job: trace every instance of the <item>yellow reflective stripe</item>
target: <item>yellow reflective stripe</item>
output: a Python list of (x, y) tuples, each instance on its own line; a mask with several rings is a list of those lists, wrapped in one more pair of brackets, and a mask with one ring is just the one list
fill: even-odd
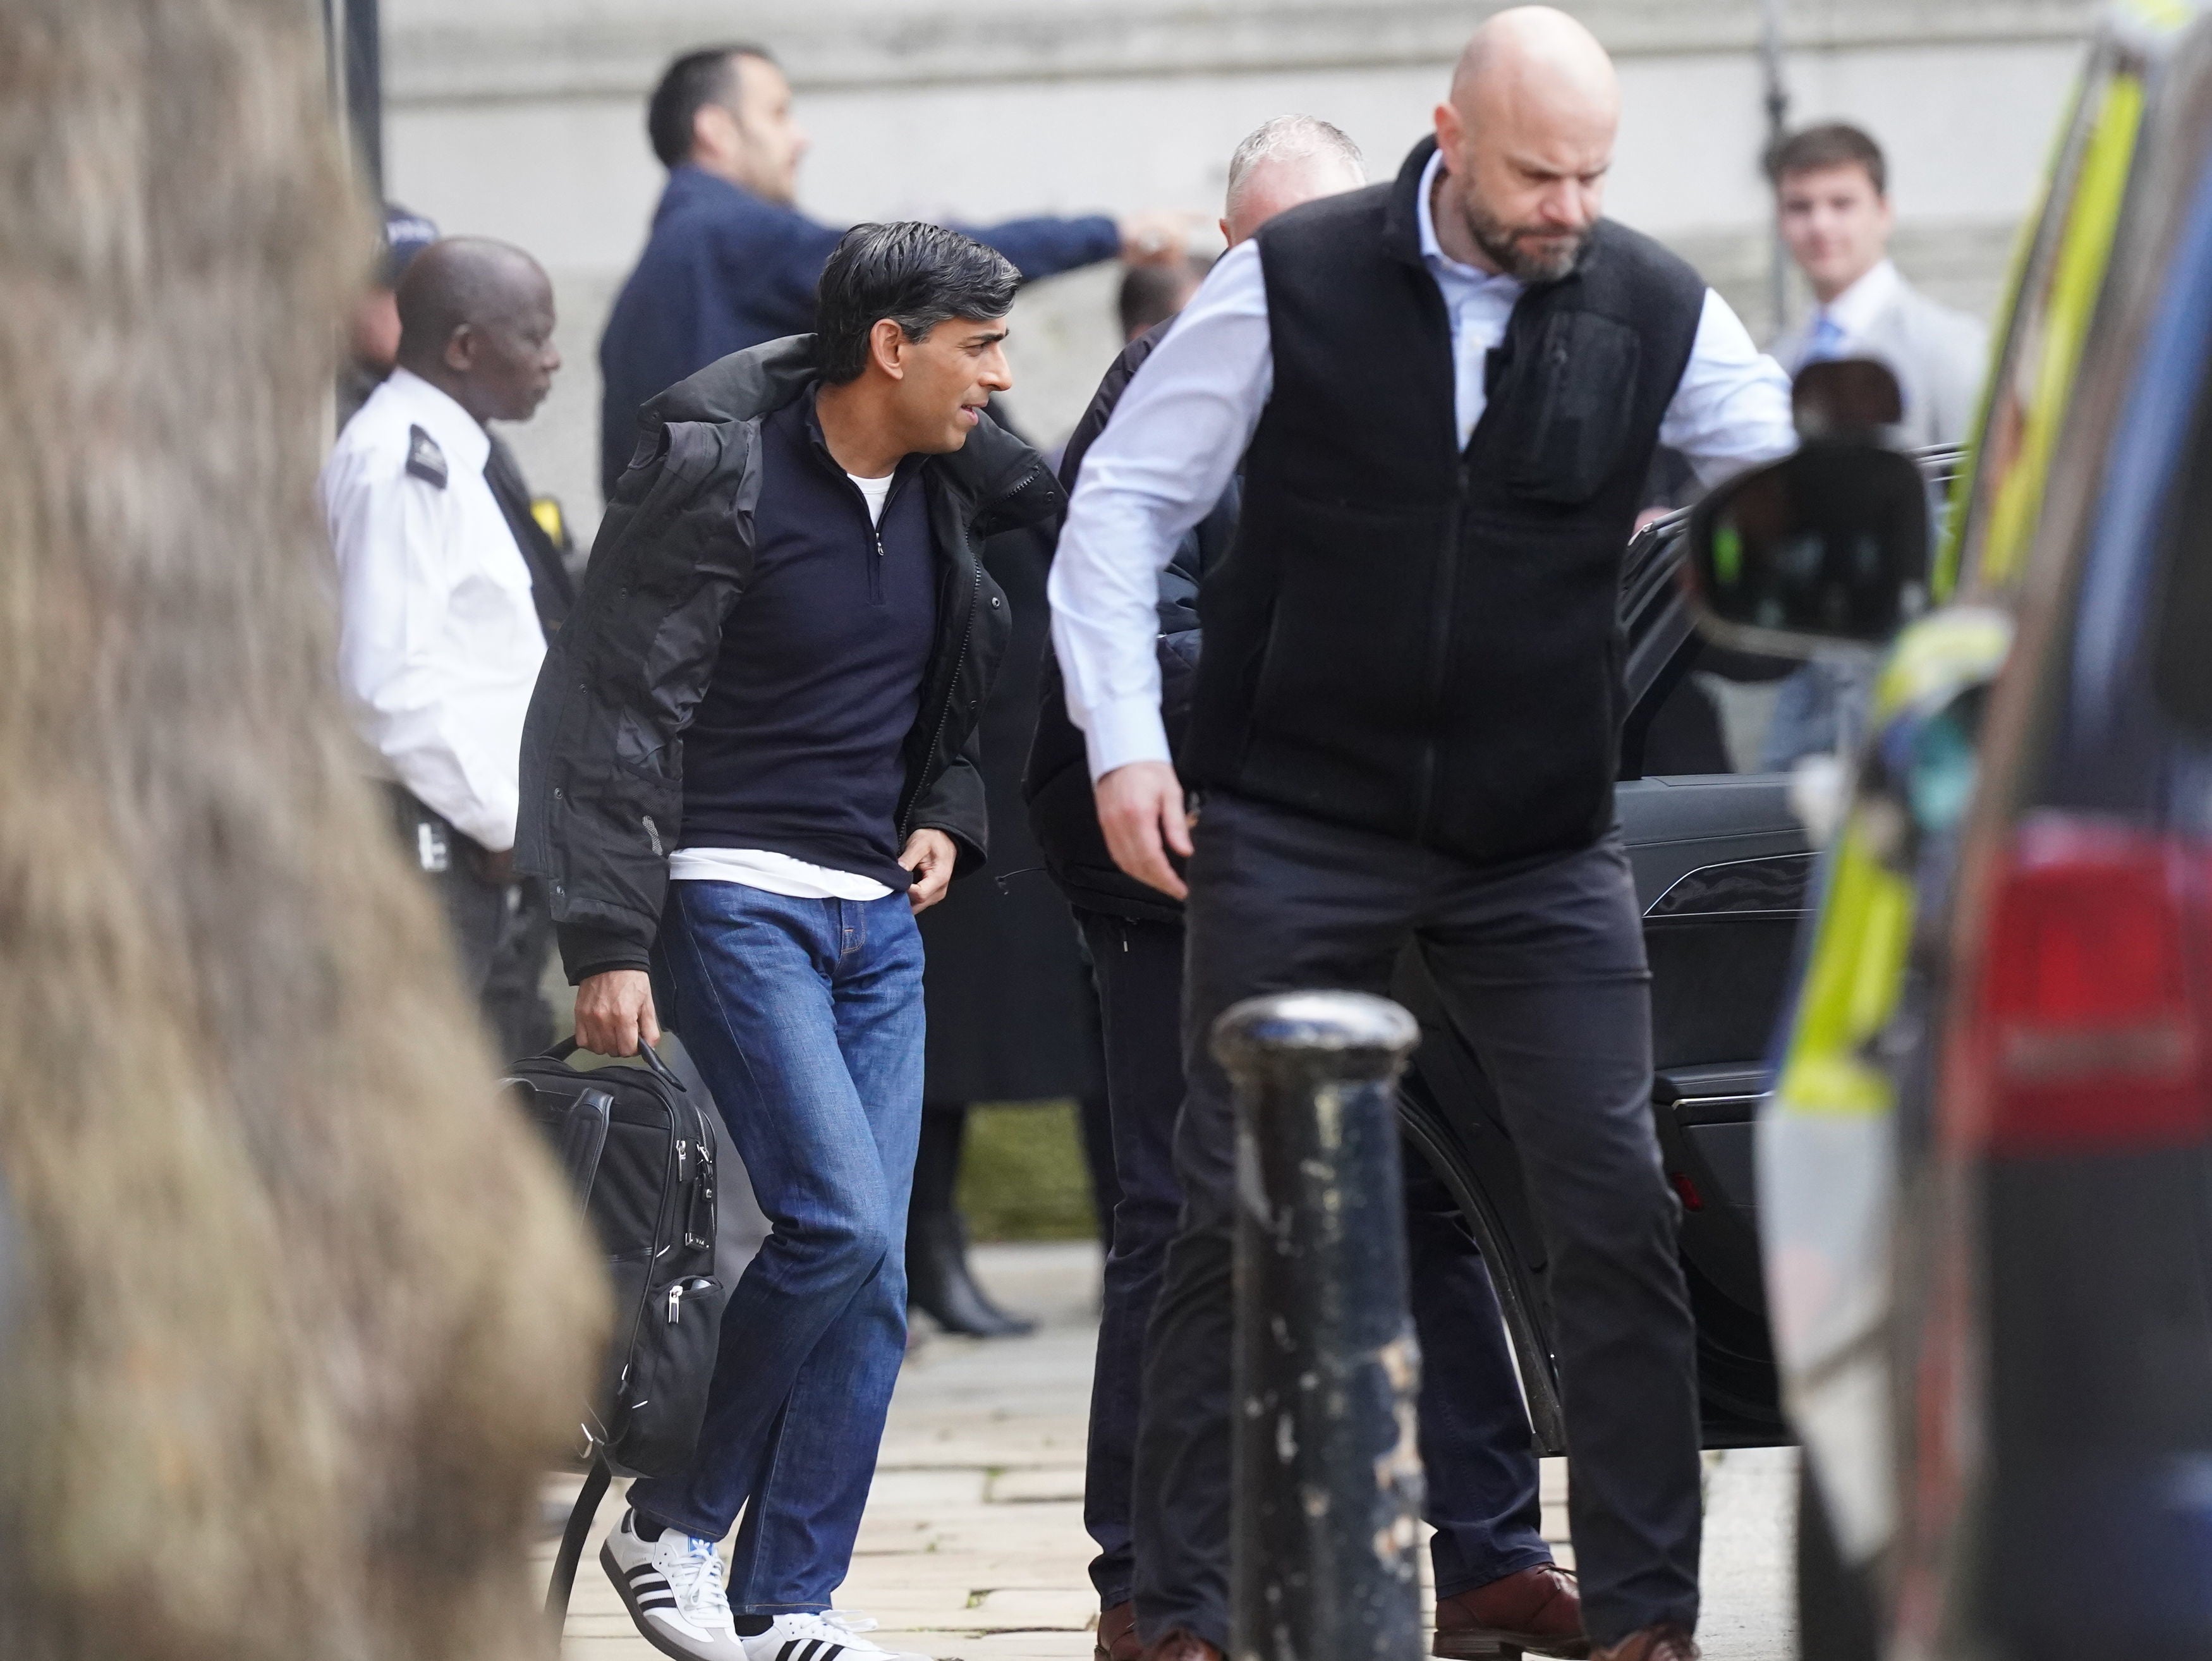
[(1948, 509), (1933, 564), (1930, 597), (1940, 605), (1954, 598), (1972, 504), (1999, 392), (1998, 375), (2002, 368), (2014, 317), (2021, 308), (2042, 217), (2086, 88), (2077, 86), (2065, 119), (2057, 129), (2038, 197), (2016, 231), (1995, 326), (1991, 332), (1978, 406), (1964, 454), (1948, 491)]
[(2050, 464), (2113, 244), (2144, 106), (2143, 83), (2132, 75), (2112, 80), (2083, 161), (2043, 328), (2016, 459), (1999, 486), (1977, 576), (1981, 586), (2006, 587), (2021, 575), (2039, 517)]
[(1992, 608), (1960, 606), (1934, 613), (1910, 625), (1897, 639), (1877, 680), (1871, 716), (1878, 730), (1900, 712), (1939, 694), (1951, 694), (1968, 685), (1991, 678), (2008, 653), (2013, 636), (2013, 621), (2008, 614)]
[(1805, 987), (1798, 1006), (1776, 1091), (1776, 1106), (1781, 1111), (1819, 1115), (1865, 1116), (1887, 1113), (1895, 1103), (1887, 1074), (1865, 1059), (1868, 1044), (1890, 1019), (1899, 998), (1914, 917), (1915, 897), (1911, 884), (1885, 867), (1872, 851), (1863, 824), (1855, 814), (1838, 847)]

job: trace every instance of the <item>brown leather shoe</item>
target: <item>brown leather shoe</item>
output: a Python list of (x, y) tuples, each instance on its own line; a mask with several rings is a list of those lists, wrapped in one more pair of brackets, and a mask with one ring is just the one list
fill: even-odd
[(1552, 1564), (1534, 1566), (1490, 1584), (1437, 1601), (1433, 1655), (1461, 1661), (1510, 1660), (1527, 1651), (1578, 1661), (1591, 1652), (1583, 1624), (1579, 1596), (1573, 1573)]
[(1222, 1652), (1213, 1646), (1182, 1629), (1172, 1629), (1142, 1652), (1142, 1661), (1223, 1661)]
[(1097, 1626), (1093, 1661), (1141, 1661), (1143, 1646), (1135, 1632), (1135, 1619), (1133, 1601), (1126, 1601), (1102, 1610)]
[(1591, 1661), (1699, 1661), (1701, 1652), (1689, 1629), (1679, 1626), (1663, 1625), (1641, 1629), (1616, 1644), (1594, 1650)]

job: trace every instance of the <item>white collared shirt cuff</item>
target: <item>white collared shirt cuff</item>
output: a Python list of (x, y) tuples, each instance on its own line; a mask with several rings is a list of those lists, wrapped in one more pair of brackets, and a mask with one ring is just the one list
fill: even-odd
[(1085, 734), (1091, 775), (1094, 782), (1118, 768), (1139, 762), (1172, 763), (1171, 752), (1157, 699), (1133, 697), (1111, 702), (1087, 712)]

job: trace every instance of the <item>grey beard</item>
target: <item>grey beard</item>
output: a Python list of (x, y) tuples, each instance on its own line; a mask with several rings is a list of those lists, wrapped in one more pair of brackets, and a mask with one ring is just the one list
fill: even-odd
[(1504, 272), (1527, 284), (1558, 281), (1571, 274), (1578, 264), (1589, 240), (1588, 233), (1576, 234), (1571, 244), (1555, 253), (1536, 255), (1517, 240), (1521, 228), (1504, 224), (1471, 203), (1462, 202), (1462, 210), (1468, 228), (1475, 242)]

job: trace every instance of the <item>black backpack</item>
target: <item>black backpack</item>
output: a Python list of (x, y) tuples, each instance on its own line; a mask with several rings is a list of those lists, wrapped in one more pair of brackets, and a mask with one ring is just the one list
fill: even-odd
[(662, 1476), (680, 1470), (695, 1450), (715, 1362), (720, 1317), (733, 1286), (716, 1272), (718, 1139), (726, 1135), (711, 1104), (699, 1099), (649, 1046), (641, 1049), (645, 1067), (608, 1066), (581, 1073), (566, 1064), (576, 1047), (572, 1039), (510, 1067), (502, 1082), (549, 1140), (607, 1254), (616, 1314), (605, 1370), (583, 1427), (587, 1448), (579, 1451), (623, 1476)]

